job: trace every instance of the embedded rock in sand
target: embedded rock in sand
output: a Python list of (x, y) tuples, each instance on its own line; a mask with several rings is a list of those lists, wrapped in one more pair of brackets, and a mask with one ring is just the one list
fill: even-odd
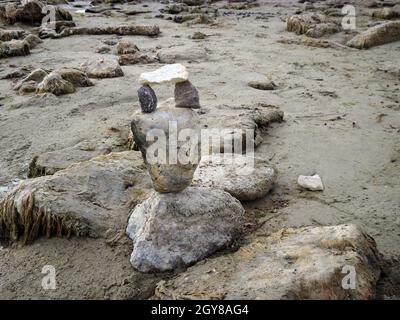
[(45, 93), (52, 93), (56, 95), (60, 95), (74, 93), (75, 89), (74, 85), (70, 82), (63, 79), (59, 73), (53, 71), (44, 78), (43, 81), (38, 84), (36, 92), (40, 94)]
[(34, 70), (28, 75), (19, 82), (14, 86), (14, 90), (18, 91), (24, 84), (29, 82), (38, 84), (39, 83), (48, 75), (48, 73), (42, 69), (39, 68)]
[(129, 209), (126, 205), (132, 202), (143, 200), (152, 186), (147, 172), (140, 167), (142, 163), (140, 155), (136, 152), (130, 151), (118, 153), (112, 153), (106, 156), (100, 156), (87, 161), (72, 165), (52, 175), (23, 181), (0, 201), (0, 237), (14, 241), (20, 239), (25, 243), (30, 243), (40, 236), (81, 236), (96, 237), (103, 236), (108, 228), (118, 229), (125, 224)]
[(124, 54), (130, 54), (135, 53), (139, 51), (139, 49), (134, 43), (123, 41), (119, 41), (116, 46), (117, 52), (119, 55)]
[(188, 80), (188, 73), (185, 66), (181, 64), (170, 64), (162, 67), (154, 71), (143, 73), (139, 76), (139, 84), (146, 84), (150, 85), (167, 83), (174, 84)]
[(295, 228), (284, 229), (270, 236), (263, 236), (259, 237), (248, 245), (240, 248), (237, 252), (209, 259), (190, 268), (173, 279), (160, 282), (155, 291), (156, 298), (165, 299), (295, 299), (373, 299), (375, 295), (375, 288), (381, 272), (381, 256), (377, 250), (375, 241), (354, 225), (339, 225), (335, 226)]
[(92, 81), (88, 78), (87, 74), (78, 69), (72, 68), (68, 68), (64, 67), (59, 69), (56, 72), (60, 75), (62, 79), (67, 81), (73, 84), (74, 86), (79, 87), (87, 87), (92, 86), (94, 85)]
[(122, 65), (144, 64), (149, 64), (158, 62), (158, 58), (157, 57), (148, 55), (144, 53), (138, 52), (134, 52), (136, 53), (121, 54), (118, 59), (119, 63)]
[(148, 199), (136, 206), (130, 217), (126, 231), (127, 235), (133, 240), (133, 250), (130, 261), (135, 268), (142, 272), (169, 271), (184, 267), (192, 264), (227, 246), (240, 235), (243, 222), (244, 210), (239, 201), (220, 189), (190, 187), (179, 193), (171, 193), (161, 194), (154, 191)]
[(193, 185), (197, 186), (218, 188), (222, 189), (241, 201), (248, 201), (258, 199), (264, 197), (271, 189), (277, 177), (277, 171), (273, 168), (265, 161), (261, 159), (239, 154), (233, 154), (225, 153), (223, 154), (216, 154), (203, 156), (195, 173), (193, 179)]
[[(181, 191), (190, 185), (200, 157), (200, 128), (198, 127), (199, 119), (197, 114), (192, 109), (182, 108), (175, 108), (174, 104), (167, 101), (160, 104), (154, 112), (148, 113), (138, 112), (134, 114), (131, 127), (135, 143), (141, 151), (153, 182), (154, 189), (159, 192), (177, 192)], [(186, 137), (190, 137), (190, 141), (186, 141)]]
[(304, 34), (308, 36), (316, 38), (321, 37), (326, 34), (330, 34), (335, 33), (340, 31), (340, 28), (338, 24), (332, 20), (328, 19), (325, 15), (312, 13), (312, 14), (306, 13), (308, 14), (296, 15), (290, 16), (287, 20), (287, 31), (294, 32), (299, 35)]
[(8, 41), (21, 39), (25, 34), (25, 31), (23, 30), (0, 30), (0, 41)]
[(157, 99), (156, 95), (154, 91), (150, 86), (145, 85), (138, 89), (138, 95), (140, 106), (142, 111), (146, 113), (150, 113), (154, 111), (156, 109), (157, 105)]
[(102, 57), (95, 59), (91, 60), (81, 65), (81, 69), (87, 74), (89, 78), (109, 78), (120, 77), (125, 76), (121, 68), (117, 59), (113, 57)]
[(30, 46), (28, 42), (23, 40), (10, 40), (12, 41), (2, 42), (0, 40), (0, 58), (5, 58), (17, 56), (22, 56), (29, 55), (30, 53)]
[(193, 86), (189, 80), (186, 81), (177, 83), (175, 86), (174, 94), (175, 98), (175, 106), (178, 108), (189, 108), (196, 109), (200, 108), (200, 104), (198, 91), (195, 86)]
[(371, 47), (377, 46), (396, 41), (400, 41), (400, 21), (390, 21), (392, 22), (383, 23), (368, 29), (365, 31), (359, 34), (346, 43), (347, 46), (352, 47), (359, 49), (367, 49)]
[[(44, 18), (49, 11), (42, 2), (38, 1), (27, 1), (19, 5), (15, 3), (9, 3), (0, 5), (0, 20), (2, 20), (9, 24), (13, 24), (17, 22), (20, 22), (32, 25), (41, 24)], [(71, 21), (72, 17), (70, 13), (66, 10), (56, 6), (51, 6), (51, 8), (54, 8), (55, 16), (55, 21), (62, 21), (64, 20)]]

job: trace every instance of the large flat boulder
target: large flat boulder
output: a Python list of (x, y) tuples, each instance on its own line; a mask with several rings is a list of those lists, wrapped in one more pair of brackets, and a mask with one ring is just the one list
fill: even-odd
[(192, 267), (172, 280), (160, 282), (155, 292), (155, 297), (162, 299), (338, 299), (372, 299), (375, 295), (375, 287), (381, 273), (380, 264), (380, 255), (377, 250), (375, 241), (354, 225), (340, 225), (336, 226), (294, 228), (284, 229), (268, 237), (262, 237), (241, 248), (235, 253), (214, 258)]
[(23, 181), (0, 201), (0, 237), (14, 241), (20, 239), (25, 243), (30, 243), (40, 236), (77, 236), (100, 237), (104, 235), (107, 229), (120, 227), (127, 221), (130, 205), (145, 198), (147, 192), (151, 187), (150, 179), (138, 152), (129, 151), (97, 157), (87, 161), (72, 165), (50, 176), (45, 176)]

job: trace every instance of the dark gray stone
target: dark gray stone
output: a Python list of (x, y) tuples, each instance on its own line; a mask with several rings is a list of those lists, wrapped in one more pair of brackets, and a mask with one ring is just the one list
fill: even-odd
[(150, 86), (144, 85), (138, 91), (138, 95), (141, 108), (143, 112), (148, 113), (154, 112), (157, 106), (157, 99), (156, 95), (154, 91)]

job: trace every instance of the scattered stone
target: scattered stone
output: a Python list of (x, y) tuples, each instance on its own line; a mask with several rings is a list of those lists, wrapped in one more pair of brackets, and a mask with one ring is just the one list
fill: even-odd
[(198, 93), (197, 89), (194, 87), (188, 79), (187, 81), (176, 83), (175, 86), (174, 94), (175, 98), (175, 106), (178, 108), (189, 108), (196, 109), (200, 108), (199, 94)]
[(156, 36), (160, 34), (160, 30), (158, 26), (121, 26), (113, 27), (115, 26), (101, 27), (82, 27), (64, 28), (61, 32), (45, 33), (39, 37), (43, 38), (59, 38), (71, 36), (76, 35), (117, 35), (121, 36), (130, 35), (147, 36), (152, 37)]
[(116, 230), (125, 223), (129, 208), (126, 204), (143, 200), (149, 193), (151, 186), (150, 180), (147, 172), (140, 168), (143, 162), (139, 153), (132, 151), (117, 153), (112, 153), (106, 156), (100, 156), (90, 160), (69, 166), (67, 169), (59, 171), (52, 175), (23, 181), (3, 199), (0, 202), (0, 238), (15, 241), (19, 239), (26, 243), (30, 243), (41, 236), (67, 236), (98, 237), (105, 236), (106, 230), (111, 229)]
[(170, 271), (188, 266), (210, 255), (216, 251), (227, 247), (240, 235), (243, 222), (244, 210), (239, 201), (222, 190), (207, 188), (195, 188), (191, 187), (179, 193), (172, 193), (162, 194), (154, 192), (148, 199), (136, 206), (130, 217), (126, 231), (127, 235), (133, 240), (133, 250), (130, 261), (135, 268), (142, 272)]
[(375, 11), (372, 13), (372, 17), (380, 19), (385, 19), (387, 20), (395, 18), (400, 17), (400, 12), (397, 11), (392, 9), (393, 8), (384, 7), (386, 8), (379, 9)]
[(179, 62), (185, 61), (192, 62), (200, 61), (204, 61), (208, 60), (208, 53), (204, 48), (188, 46), (181, 46), (179, 47), (165, 48), (158, 51), (157, 56), (161, 63), (172, 64)]
[(96, 48), (95, 52), (98, 53), (102, 54), (106, 54), (111, 52), (111, 48), (108, 46), (106, 45), (102, 45), (104, 46), (101, 46), (97, 48)]
[(276, 90), (278, 86), (272, 81), (263, 82), (261, 81), (250, 81), (249, 83), (248, 81), (248, 86), (249, 86), (255, 89), (262, 90)]
[(117, 59), (109, 57), (100, 57), (102, 58), (97, 58), (89, 61), (81, 65), (81, 70), (85, 72), (89, 78), (109, 78), (120, 77), (125, 76), (121, 68)]
[[(41, 82), (48, 74), (47, 72), (42, 69), (35, 69), (28, 75), (15, 85), (13, 89), (17, 91), (26, 83), (30, 82), (34, 81), (33, 82), (37, 84)], [(32, 85), (34, 83), (31, 83), (31, 84)]]
[(139, 51), (139, 48), (133, 43), (128, 42), (124, 41), (120, 41), (122, 42), (118, 42), (116, 46), (117, 52), (119, 55), (126, 54), (131, 54), (135, 53)]
[[(127, 150), (129, 147), (129, 143), (128, 130), (122, 131), (113, 132), (113, 135), (106, 135), (101, 139), (92, 141), (84, 140), (75, 145), (58, 150), (41, 153), (32, 159), (29, 165), (27, 177), (30, 178), (34, 178), (46, 175), (52, 175), (58, 171), (65, 169), (73, 164), (89, 160), (95, 157), (108, 154), (111, 152), (119, 152)], [(145, 169), (144, 163), (142, 165), (143, 169)]]
[(44, 78), (43, 81), (38, 84), (36, 92), (39, 94), (48, 93), (52, 93), (57, 96), (60, 95), (73, 93), (75, 92), (75, 88), (73, 84), (71, 82), (64, 80), (58, 72), (52, 72)]
[(122, 65), (145, 64), (149, 64), (158, 62), (158, 58), (155, 56), (150, 56), (144, 53), (138, 52), (135, 53), (123, 54), (119, 56), (118, 60), (121, 66)]
[[(175, 137), (185, 129), (200, 138), (200, 131), (198, 126), (199, 120), (198, 115), (192, 109), (182, 108), (175, 108), (174, 103), (165, 102), (159, 105), (154, 112), (150, 113), (137, 112), (133, 117), (131, 127), (135, 143), (141, 151), (153, 182), (153, 186), (155, 190), (162, 193), (171, 192), (180, 192), (191, 184), (194, 173), (198, 164), (200, 153), (199, 148), (200, 140), (187, 142)], [(166, 139), (158, 138), (156, 142), (149, 140), (147, 136), (151, 130), (158, 137), (162, 133)], [(174, 122), (175, 134), (170, 127), (170, 121)], [(176, 143), (176, 149), (171, 149)]]
[(277, 178), (277, 171), (273, 168), (264, 160), (247, 155), (223, 153), (225, 154), (216, 154), (203, 156), (195, 173), (193, 179), (193, 185), (197, 186), (218, 188), (222, 189), (241, 201), (249, 201), (263, 198), (271, 189)]
[(86, 73), (78, 69), (72, 68), (66, 68), (65, 67), (58, 69), (57, 72), (61, 77), (62, 79), (67, 81), (71, 83), (76, 87), (85, 87), (94, 86), (93, 82), (89, 79)]
[(155, 84), (170, 83), (174, 84), (188, 80), (188, 73), (185, 66), (181, 64), (170, 64), (162, 67), (154, 71), (150, 72), (142, 73), (139, 78), (139, 84), (146, 84), (151, 85)]
[(191, 37), (191, 39), (196, 40), (204, 39), (208, 36), (207, 35), (201, 32), (195, 32)]
[(25, 56), (30, 54), (30, 48), (29, 43), (23, 40), (12, 40), (10, 41), (4, 42), (0, 42), (0, 58), (4, 58), (18, 56)]
[(147, 85), (143, 85), (138, 91), (138, 96), (140, 104), (141, 110), (146, 113), (149, 113), (154, 112), (157, 106), (157, 99), (156, 95), (154, 91), (151, 87)]
[(317, 174), (316, 174), (312, 176), (306, 176), (300, 175), (298, 178), (298, 184), (302, 187), (309, 190), (314, 191), (320, 191), (324, 190), (324, 187), (321, 179), (319, 175)]
[(400, 21), (391, 21), (372, 27), (361, 33), (357, 35), (352, 39), (346, 43), (347, 46), (352, 47), (359, 49), (367, 49), (372, 47), (381, 45), (400, 40)]
[[(283, 229), (269, 236), (259, 237), (248, 245), (240, 248), (237, 252), (208, 259), (202, 263), (194, 266), (170, 280), (160, 282), (155, 291), (155, 298), (162, 299), (216, 299), (237, 300), (248, 299), (252, 300), (309, 299), (316, 300), (375, 299), (376, 286), (381, 273), (382, 259), (377, 249), (375, 241), (354, 225), (339, 225), (333, 226), (294, 228)], [(349, 274), (352, 266), (356, 273), (356, 282), (355, 289), (349, 289), (343, 285), (344, 276)]]
[(336, 42), (324, 39), (317, 39), (306, 37), (298, 37), (296, 38), (282, 38), (277, 41), (278, 43), (287, 44), (303, 45), (306, 46), (318, 48), (324, 48), (341, 49), (345, 49), (349, 50), (350, 48), (347, 46), (340, 44)]

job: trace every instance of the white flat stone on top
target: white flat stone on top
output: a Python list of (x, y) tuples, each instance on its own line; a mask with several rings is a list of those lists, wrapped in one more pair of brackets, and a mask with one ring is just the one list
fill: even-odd
[(181, 64), (168, 64), (154, 71), (150, 72), (146, 72), (141, 74), (138, 80), (140, 84), (150, 84), (148, 85), (156, 84), (169, 83), (173, 84), (181, 82), (188, 80), (188, 73), (185, 66)]

